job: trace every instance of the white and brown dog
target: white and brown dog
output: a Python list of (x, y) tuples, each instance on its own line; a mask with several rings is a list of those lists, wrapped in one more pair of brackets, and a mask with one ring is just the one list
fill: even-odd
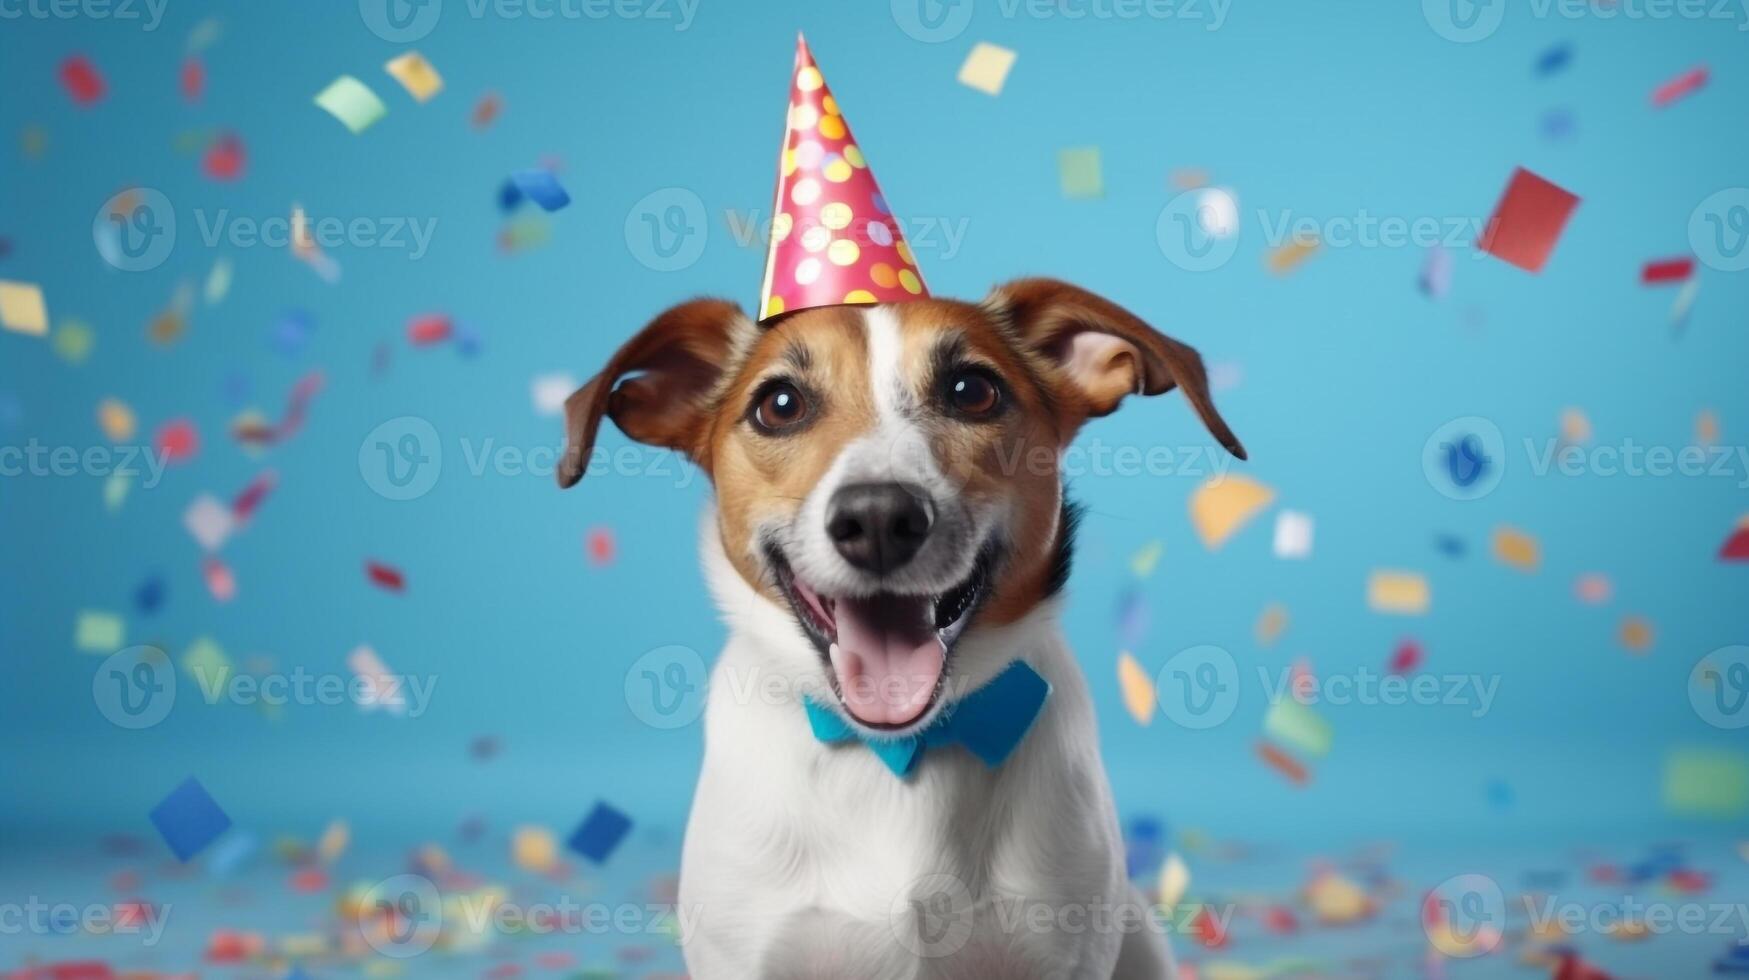
[[(668, 309), (615, 354), (604, 370), (569, 399), (562, 486), (579, 481), (605, 415), (636, 441), (682, 450), (711, 476), (716, 502), (702, 534), (706, 571), (731, 632), (709, 685), (704, 762), (684, 842), (680, 897), (696, 924), (682, 942), (694, 978), (1156, 978), (1174, 975), (1164, 931), (1128, 882), (1117, 817), (1099, 755), (1091, 696), (1056, 620), (1074, 527), (1058, 469), (1060, 454), (1086, 420), (1112, 412), (1126, 395), (1182, 390), (1217, 441), (1242, 459), (1245, 451), (1214, 408), (1199, 355), (1106, 299), (1053, 279), (1023, 279), (997, 288), (980, 304), (941, 300), (806, 309), (756, 325), (731, 302), (703, 298)], [(773, 677), (793, 697), (747, 697)]]

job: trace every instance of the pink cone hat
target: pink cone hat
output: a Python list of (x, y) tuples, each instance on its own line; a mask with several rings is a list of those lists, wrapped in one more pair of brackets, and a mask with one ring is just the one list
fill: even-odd
[(785, 135), (781, 153), (770, 245), (758, 309), (762, 321), (783, 313), (824, 306), (900, 302), (929, 296), (911, 251), (806, 43), (799, 35)]

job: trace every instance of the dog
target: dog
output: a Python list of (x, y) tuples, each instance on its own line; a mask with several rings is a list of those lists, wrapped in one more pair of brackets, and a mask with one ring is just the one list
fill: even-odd
[(1058, 624), (1076, 517), (1058, 471), (1060, 455), (1086, 421), (1113, 412), (1126, 397), (1182, 390), (1210, 433), (1240, 460), (1246, 452), (1213, 405), (1200, 355), (1106, 298), (1061, 281), (1030, 277), (998, 286), (980, 303), (938, 299), (811, 308), (755, 323), (726, 299), (695, 299), (662, 312), (567, 401), (561, 487), (581, 479), (604, 416), (633, 440), (686, 453), (713, 481), (714, 503), (701, 522), (702, 563), (730, 635), (711, 675), (704, 717), (705, 755), (684, 839), (679, 898), (694, 920), (682, 948), (693, 978), (975, 978), (1172, 978), (1176, 973), (1164, 928), (1128, 881), (1120, 827), (1100, 758), (1090, 692)]

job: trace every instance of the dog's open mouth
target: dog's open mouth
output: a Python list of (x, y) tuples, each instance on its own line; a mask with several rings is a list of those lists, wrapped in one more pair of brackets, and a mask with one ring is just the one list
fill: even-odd
[(942, 592), (923, 595), (880, 593), (859, 597), (826, 596), (796, 576), (780, 551), (773, 547), (768, 554), (778, 583), (805, 632), (828, 661), (833, 684), (843, 706), (858, 722), (875, 729), (904, 729), (919, 720), (935, 705), (945, 687), (951, 649), (979, 608), (988, 588), (989, 555), (983, 552), (965, 580)]

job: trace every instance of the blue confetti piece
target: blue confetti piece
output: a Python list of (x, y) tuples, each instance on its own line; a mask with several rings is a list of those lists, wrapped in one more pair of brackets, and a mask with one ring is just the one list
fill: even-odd
[(1435, 546), (1442, 554), (1454, 559), (1464, 557), (1467, 551), (1467, 545), (1463, 538), (1456, 535), (1446, 534), (1440, 534), (1435, 537)]
[(206, 858), (206, 868), (209, 874), (217, 878), (228, 878), (246, 862), (258, 850), (258, 841), (255, 835), (247, 831), (239, 831), (228, 836), (213, 847)]
[(1565, 69), (1571, 61), (1573, 47), (1569, 44), (1563, 43), (1547, 49), (1539, 58), (1536, 65), (1536, 72), (1539, 76), (1546, 77), (1557, 73)]
[(482, 339), (479, 333), (472, 328), (465, 325), (457, 324), (454, 329), (452, 341), (457, 351), (465, 358), (471, 359), (479, 355), (482, 349)]
[(1544, 113), (1541, 119), (1540, 128), (1543, 136), (1550, 141), (1560, 142), (1571, 138), (1576, 127), (1574, 115), (1567, 109), (1554, 109)]
[(513, 180), (508, 179), (500, 186), (497, 203), (500, 210), (507, 213), (514, 210), (524, 199), (524, 195)]
[(1150, 615), (1145, 599), (1138, 590), (1128, 589), (1118, 598), (1117, 625), (1121, 645), (1127, 647), (1139, 646), (1147, 633), (1150, 623)]
[(163, 576), (157, 572), (150, 576), (136, 589), (134, 597), (136, 608), (143, 615), (150, 615), (156, 612), (163, 604), (167, 587)]
[(552, 172), (543, 168), (533, 168), (514, 172), (510, 178), (515, 188), (548, 212), (556, 211), (568, 205), (571, 199)]
[(632, 826), (632, 821), (628, 816), (605, 802), (599, 802), (567, 841), (567, 846), (573, 851), (599, 865), (603, 863), (620, 845)]
[(307, 311), (293, 310), (282, 315), (275, 325), (270, 338), (273, 347), (282, 354), (290, 356), (301, 352), (308, 343), (315, 328), (314, 318)]
[(149, 812), (149, 818), (178, 860), (184, 863), (204, 849), (232, 825), (230, 818), (194, 777), (189, 777)]

